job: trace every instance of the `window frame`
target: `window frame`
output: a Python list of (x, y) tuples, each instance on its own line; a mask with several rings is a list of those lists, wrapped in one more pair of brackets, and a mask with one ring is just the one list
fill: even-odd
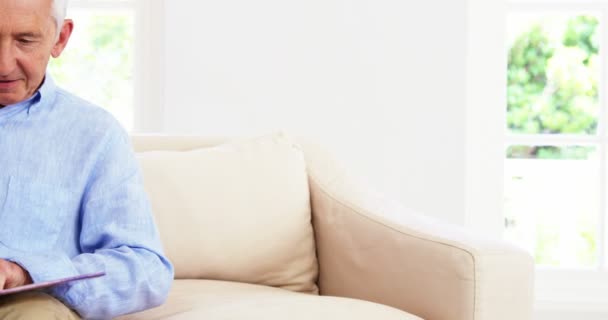
[(70, 0), (66, 18), (70, 18), (70, 9), (98, 10), (128, 9), (133, 11), (135, 23), (134, 38), (133, 95), (133, 129), (131, 133), (151, 133), (163, 131), (163, 106), (164, 96), (162, 78), (163, 80), (164, 34), (164, 1), (160, 0)]
[(596, 136), (564, 135), (508, 135), (506, 123), (506, 80), (507, 52), (505, 47), (507, 18), (510, 13), (527, 12), (570, 13), (591, 12), (599, 14), (602, 26), (608, 23), (608, 0), (503, 0), (497, 1), (469, 0), (467, 76), (467, 100), (466, 225), (494, 237), (503, 235), (504, 227), (504, 216), (503, 211), (505, 147), (510, 144), (553, 144), (558, 145), (597, 144), (600, 151), (600, 171), (601, 195), (598, 246), (599, 268), (595, 269), (570, 269), (539, 266), (536, 273), (535, 311), (566, 311), (578, 313), (593, 312), (608, 313), (608, 307), (605, 303), (608, 299), (608, 245), (606, 245), (608, 225), (608, 204), (606, 200), (608, 178), (608, 101), (606, 93), (608, 74), (608, 32), (600, 30), (600, 61), (599, 98), (600, 108), (598, 132)]

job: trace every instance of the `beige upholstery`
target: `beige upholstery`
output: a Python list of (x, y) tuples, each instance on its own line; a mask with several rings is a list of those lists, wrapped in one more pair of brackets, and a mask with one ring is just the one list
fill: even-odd
[(534, 263), (528, 254), (505, 243), (476, 237), (462, 229), (441, 223), (407, 210), (391, 201), (371, 193), (349, 178), (325, 153), (310, 145), (306, 150), (311, 188), (312, 206), (320, 271), (319, 286), (322, 294), (358, 298), (390, 305), (415, 314), (429, 320), (514, 320), (531, 319), (532, 308)]
[(137, 153), (137, 157), (143, 172), (144, 184), (150, 197), (155, 216), (168, 257), (174, 263), (176, 278), (229, 280), (283, 288), (298, 292), (317, 293), (318, 264), (316, 259), (314, 237), (311, 223), (310, 198), (304, 157), (300, 148), (281, 135), (271, 135), (260, 138), (227, 144), (220, 147), (208, 148), (182, 152), (176, 151), (153, 151)]
[[(476, 237), (457, 227), (445, 225), (411, 212), (362, 188), (360, 184), (351, 180), (326, 152), (312, 144), (301, 143), (306, 158), (312, 218), (319, 269), (318, 285), (322, 296), (308, 295), (268, 287), (201, 280), (176, 280), (169, 301), (162, 307), (128, 317), (127, 319), (391, 319), (417, 319), (413, 315), (429, 320), (530, 320), (533, 289), (533, 261), (529, 255), (504, 243)], [(186, 137), (137, 136), (133, 141), (137, 152), (156, 150), (189, 150), (217, 145), (226, 140)], [(371, 301), (400, 309), (404, 312), (381, 308), (362, 300)], [(358, 300), (341, 300), (325, 296), (351, 297)], [(161, 235), (168, 232), (160, 225)]]
[(127, 320), (144, 319), (148, 320), (161, 319), (207, 320), (211, 319), (234, 320), (306, 320), (329, 319), (368, 320), (372, 319), (393, 320), (420, 320), (420, 318), (404, 313), (396, 309), (379, 304), (352, 299), (332, 297), (323, 297), (293, 292), (270, 287), (233, 282), (206, 280), (176, 280), (171, 292), (167, 303), (159, 308), (140, 313), (135, 316), (128, 316), (120, 319)]

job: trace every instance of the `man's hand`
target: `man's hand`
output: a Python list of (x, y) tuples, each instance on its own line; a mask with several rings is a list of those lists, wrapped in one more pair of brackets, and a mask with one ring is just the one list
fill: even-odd
[(0, 289), (8, 289), (29, 284), (32, 284), (32, 279), (27, 271), (17, 264), (0, 258)]

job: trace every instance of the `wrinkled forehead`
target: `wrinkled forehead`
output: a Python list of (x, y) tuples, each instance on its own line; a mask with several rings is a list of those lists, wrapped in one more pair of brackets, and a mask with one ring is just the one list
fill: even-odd
[(53, 27), (52, 10), (52, 0), (0, 0), (0, 33), (5, 29), (20, 29), (24, 28), (29, 29), (36, 29), (28, 31), (35, 31), (44, 32)]

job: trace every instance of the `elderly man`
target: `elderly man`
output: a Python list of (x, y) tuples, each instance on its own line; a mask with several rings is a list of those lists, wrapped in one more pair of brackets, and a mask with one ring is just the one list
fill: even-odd
[(159, 305), (165, 300), (173, 277), (173, 267), (163, 255), (157, 231), (127, 134), (107, 112), (57, 87), (45, 72), (50, 56), (58, 57), (65, 48), (73, 28), (72, 20), (64, 20), (67, 0), (0, 0), (0, 289), (4, 289), (87, 273), (106, 272), (104, 277), (67, 283), (45, 291), (0, 296), (0, 319), (106, 319)]

